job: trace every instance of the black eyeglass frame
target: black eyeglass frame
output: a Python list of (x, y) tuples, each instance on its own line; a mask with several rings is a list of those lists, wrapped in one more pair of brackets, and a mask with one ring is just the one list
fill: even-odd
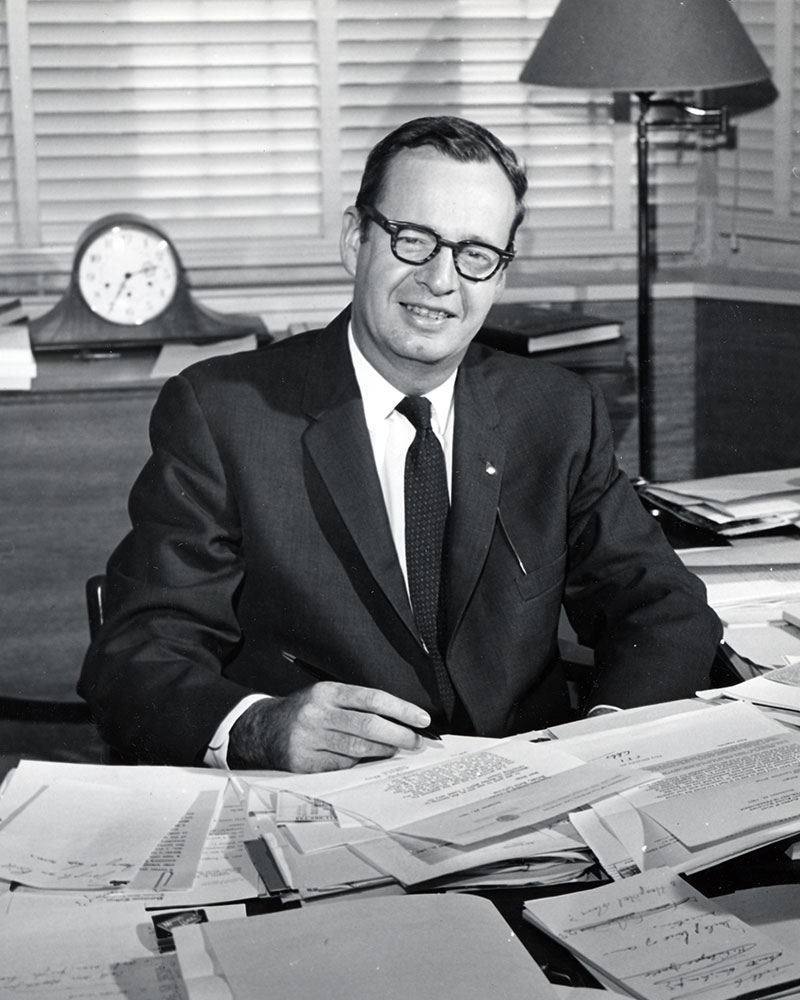
[[(442, 247), (450, 248), (453, 252), (454, 265), (458, 274), (465, 279), (476, 282), (486, 281), (495, 276), (499, 270), (508, 266), (515, 256), (514, 243), (510, 243), (504, 251), (490, 244), (475, 240), (453, 241), (447, 240), (430, 227), (416, 223), (389, 219), (371, 205), (357, 205), (358, 209), (390, 235), (391, 250), (397, 260), (416, 266), (420, 266), (430, 261), (438, 254)], [(423, 260), (410, 260), (398, 254), (396, 246), (399, 234), (402, 229), (416, 230), (430, 235), (435, 241), (434, 249)], [(489, 274), (479, 277), (465, 273), (460, 269), (458, 258), (462, 250), (473, 246), (489, 250), (498, 255), (498, 262)]]

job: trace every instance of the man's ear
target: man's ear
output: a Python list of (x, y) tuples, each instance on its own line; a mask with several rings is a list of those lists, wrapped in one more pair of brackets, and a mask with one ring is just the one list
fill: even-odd
[(351, 277), (355, 277), (357, 259), (361, 243), (361, 214), (355, 206), (350, 206), (344, 211), (340, 239), (340, 254), (341, 260), (346, 270)]

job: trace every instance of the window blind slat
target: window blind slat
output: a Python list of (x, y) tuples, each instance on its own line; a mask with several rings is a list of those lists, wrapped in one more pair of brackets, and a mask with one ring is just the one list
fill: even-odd
[(0, 0), (0, 206), (0, 248), (13, 248), (18, 241), (17, 208), (17, 192), (15, 178), (13, 127), (9, 69), (8, 34), (6, 28), (6, 7), (5, 0)]

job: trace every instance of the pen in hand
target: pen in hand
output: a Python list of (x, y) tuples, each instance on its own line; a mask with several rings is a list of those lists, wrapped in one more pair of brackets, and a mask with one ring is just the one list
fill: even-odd
[[(298, 667), (318, 681), (338, 681), (339, 679), (330, 674), (318, 667), (296, 657), (287, 651), (283, 651), (282, 654), (287, 661)], [(420, 727), (412, 726), (406, 723), (398, 722), (392, 719), (388, 721), (394, 721), (424, 738), (439, 741), (443, 738), (431, 727)]]

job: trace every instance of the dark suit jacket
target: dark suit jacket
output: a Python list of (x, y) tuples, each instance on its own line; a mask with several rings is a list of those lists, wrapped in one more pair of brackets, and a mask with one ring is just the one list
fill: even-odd
[[(313, 682), (294, 660), (309, 662), (346, 682), (381, 688), (437, 712), (427, 656), (419, 640), (395, 553), (347, 345), (347, 312), (325, 329), (290, 338), (264, 350), (200, 362), (166, 384), (152, 413), (152, 454), (131, 492), (132, 530), (111, 557), (107, 570), (107, 621), (87, 654), (78, 690), (92, 704), (105, 738), (147, 760), (192, 764), (200, 759), (218, 723), (244, 694), (254, 691), (284, 694)], [(593, 700), (626, 706), (689, 695), (703, 682), (719, 638), (719, 622), (706, 605), (702, 584), (684, 568), (616, 465), (608, 417), (599, 395), (588, 383), (557, 367), (471, 345), (457, 377), (448, 581), (448, 669), (476, 733), (499, 736), (559, 721), (567, 707), (557, 664), (557, 625), (562, 602), (580, 637), (594, 648), (601, 677)]]

